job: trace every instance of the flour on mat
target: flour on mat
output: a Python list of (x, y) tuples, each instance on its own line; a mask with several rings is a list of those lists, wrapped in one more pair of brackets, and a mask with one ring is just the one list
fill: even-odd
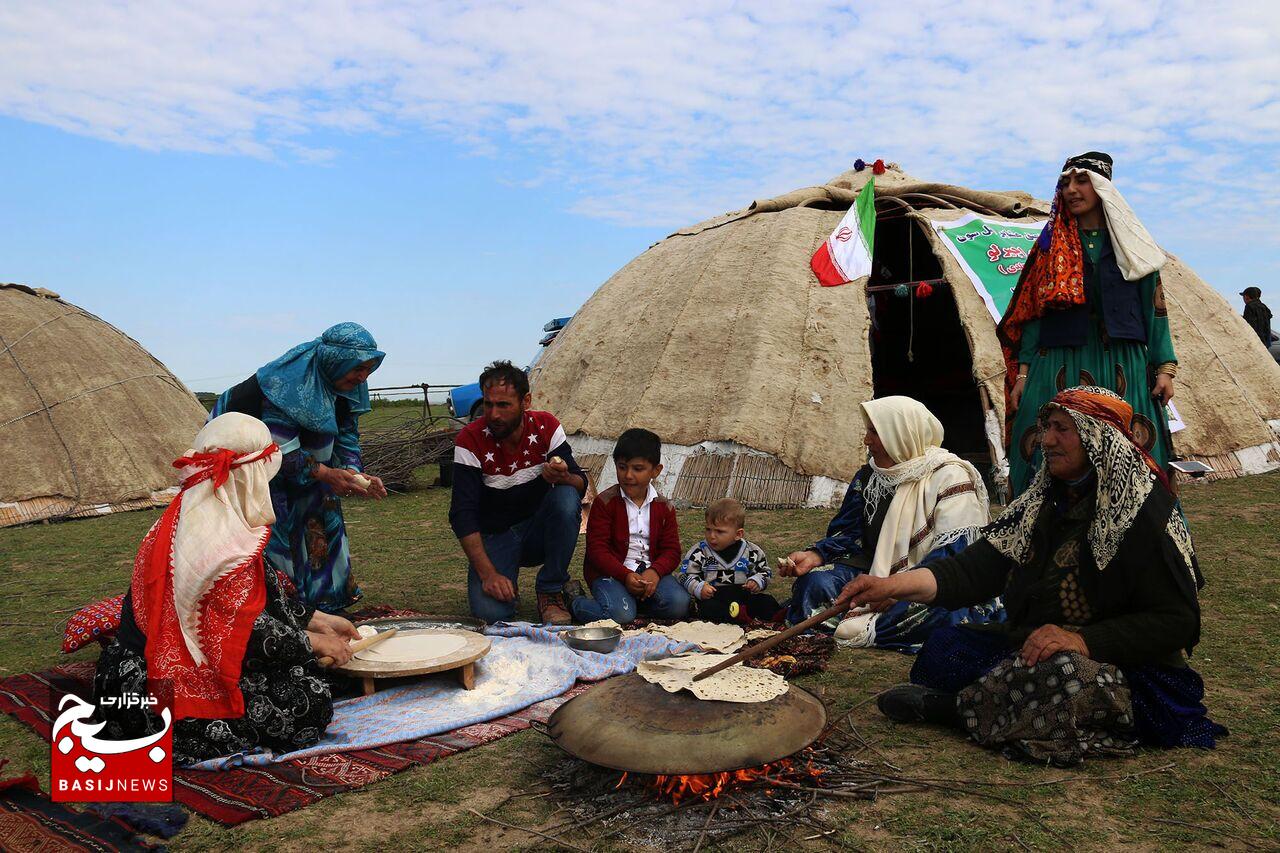
[(485, 703), (515, 695), (520, 692), (531, 677), (531, 668), (529, 662), (522, 657), (492, 656), (480, 659), (476, 664), (476, 684), (473, 690), (459, 689), (455, 695), (448, 699), (453, 706)]
[(744, 703), (765, 702), (785, 694), (790, 687), (784, 678), (768, 670), (745, 667), (741, 665), (732, 666), (696, 683), (692, 679), (698, 673), (730, 657), (722, 654), (705, 654), (642, 662), (637, 667), (637, 673), (646, 680), (672, 693), (687, 689), (700, 699)]

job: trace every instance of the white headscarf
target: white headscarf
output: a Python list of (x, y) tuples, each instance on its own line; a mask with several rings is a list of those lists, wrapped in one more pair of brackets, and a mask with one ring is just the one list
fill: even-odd
[(1100, 199), (1107, 224), (1107, 230), (1119, 268), (1125, 281), (1135, 281), (1162, 268), (1166, 261), (1166, 256), (1136, 216), (1128, 203), (1110, 180), (1097, 172), (1087, 169), (1069, 169), (1061, 174), (1065, 176), (1077, 171), (1084, 171)]
[[(196, 435), (192, 448), (184, 456), (189, 459), (223, 449), (234, 452), (228, 478), (215, 490), (213, 477), (198, 483), (185, 490), (175, 531), (172, 555), (174, 600), (187, 650), (198, 665), (206, 660), (199, 643), (200, 603), (219, 578), (259, 554), (275, 520), (268, 485), (281, 466), (281, 453), (272, 453), (261, 459), (264, 450), (273, 444), (269, 429), (261, 420), (231, 411), (212, 420)], [(189, 465), (181, 470), (184, 479), (205, 469), (201, 465)]]
[(964, 536), (975, 539), (980, 528), (988, 522), (988, 496), (981, 476), (972, 465), (940, 447), (944, 434), (942, 424), (923, 404), (906, 396), (891, 396), (862, 403), (863, 412), (895, 464), (883, 469), (872, 460), (873, 474), (864, 490), (869, 504), (878, 504), (880, 498), (893, 494), (876, 545), (870, 573), (880, 577), (914, 566), (936, 547)]

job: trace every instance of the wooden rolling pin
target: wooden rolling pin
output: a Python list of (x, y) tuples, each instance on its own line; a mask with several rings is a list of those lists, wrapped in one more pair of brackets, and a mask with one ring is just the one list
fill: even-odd
[(784, 641), (801, 633), (818, 624), (849, 611), (848, 603), (833, 606), (774, 636), (768, 638), (738, 653), (731, 657), (702, 671), (693, 677), (694, 682), (704, 679), (740, 662), (753, 658)]
[[(349, 644), (353, 654), (371, 647), (388, 639), (395, 635), (398, 631), (398, 627), (393, 627), (388, 630)], [(334, 658), (327, 655), (318, 659), (319, 666), (328, 667), (334, 665)]]

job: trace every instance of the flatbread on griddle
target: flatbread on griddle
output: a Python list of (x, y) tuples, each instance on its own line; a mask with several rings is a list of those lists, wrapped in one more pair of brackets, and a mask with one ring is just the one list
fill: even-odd
[(734, 665), (698, 682), (691, 680), (699, 673), (731, 656), (722, 654), (702, 654), (639, 663), (636, 671), (644, 679), (674, 693), (686, 689), (700, 699), (744, 703), (765, 702), (785, 694), (790, 687), (784, 678), (768, 670)]

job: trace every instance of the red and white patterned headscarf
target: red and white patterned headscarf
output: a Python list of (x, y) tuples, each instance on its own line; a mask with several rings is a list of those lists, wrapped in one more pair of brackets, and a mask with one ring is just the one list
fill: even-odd
[(192, 449), (173, 463), (184, 473), (181, 491), (145, 537), (136, 557), (131, 589), (134, 617), (145, 636), (148, 681), (171, 683), (175, 718), (235, 718), (244, 714), (244, 702), (238, 686), (243, 657), (254, 622), (265, 606), (265, 584), (262, 557), (275, 518), (267, 485), (280, 467), (281, 457), (265, 423), (246, 415), (230, 412), (210, 421), (197, 435)]

